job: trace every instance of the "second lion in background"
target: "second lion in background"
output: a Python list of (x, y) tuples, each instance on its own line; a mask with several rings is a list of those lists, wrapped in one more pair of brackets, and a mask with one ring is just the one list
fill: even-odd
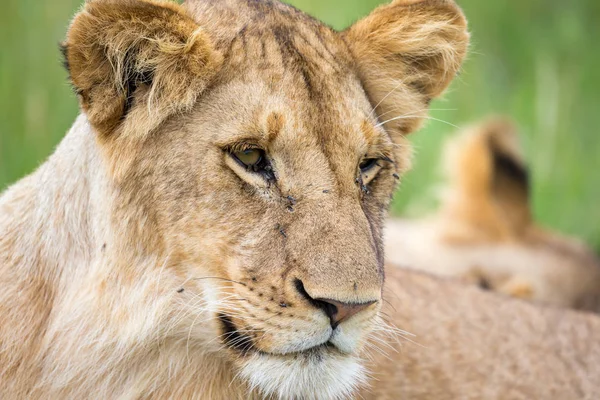
[(600, 262), (597, 256), (581, 241), (541, 227), (533, 219), (530, 205), (529, 174), (519, 146), (517, 129), (508, 119), (495, 117), (468, 128), (446, 145), (444, 170), (449, 174), (439, 210), (423, 219), (393, 219), (387, 222), (386, 241), (386, 256), (389, 264), (457, 278), (480, 287), (516, 297), (556, 306), (596, 311), (600, 311)]

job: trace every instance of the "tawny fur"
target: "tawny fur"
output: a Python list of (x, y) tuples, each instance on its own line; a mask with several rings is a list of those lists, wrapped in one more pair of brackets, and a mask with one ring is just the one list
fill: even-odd
[(392, 348), (380, 346), (385, 355), (374, 353), (372, 390), (365, 390), (362, 398), (385, 400), (405, 399), (418, 400), (463, 400), (597, 399), (600, 394), (600, 343), (597, 339), (600, 332), (600, 318), (592, 314), (539, 306), (518, 300), (495, 295), (455, 282), (442, 280), (424, 273), (390, 267), (386, 270), (388, 282), (383, 296), (389, 301), (386, 319), (405, 331), (397, 341), (387, 339)]
[(442, 205), (435, 214), (416, 220), (389, 220), (386, 235), (386, 255), (389, 263), (449, 276), (511, 296), (564, 307), (600, 311), (600, 259), (580, 241), (540, 227), (532, 218), (529, 200), (528, 172), (519, 147), (517, 130), (513, 123), (504, 118), (494, 117), (467, 129), (447, 144), (444, 168), (449, 178), (442, 197)]
[[(587, 336), (598, 334), (597, 319), (566, 313), (560, 315), (570, 328), (558, 332), (560, 340), (536, 339), (547, 332), (528, 322), (534, 313), (551, 325), (558, 315), (411, 274), (389, 277), (391, 299), (401, 278), (407, 298), (400, 304), (413, 314), (390, 310), (382, 314), (383, 258), (382, 230), (385, 212), (396, 183), (395, 174), (407, 169), (409, 155), (403, 137), (412, 127), (398, 127), (392, 137), (381, 125), (383, 115), (372, 111), (383, 88), (363, 90), (369, 80), (382, 78), (375, 70), (371, 77), (360, 54), (373, 43), (386, 44), (373, 57), (397, 59), (407, 85), (389, 76), (389, 92), (399, 91), (400, 110), (425, 107), (425, 97), (440, 94), (462, 59), (467, 40), (463, 15), (450, 1), (395, 2), (359, 24), (361, 35), (337, 33), (291, 7), (276, 2), (243, 0), (195, 1), (183, 7), (155, 1), (90, 0), (74, 21), (65, 42), (67, 60), (83, 112), (54, 154), (35, 172), (7, 190), (0, 203), (0, 398), (61, 399), (101, 398), (141, 399), (349, 398), (366, 379), (365, 346), (383, 344), (372, 336), (382, 333), (384, 317), (428, 335), (431, 345), (443, 342), (443, 360), (489, 353), (507, 372), (495, 381), (498, 394), (515, 384), (510, 367), (514, 360), (498, 357), (479, 330), (472, 330), (480, 341), (454, 341), (451, 327), (489, 321), (499, 314), (498, 324), (514, 337), (529, 338), (550, 354), (578, 345), (566, 358), (567, 373), (580, 378), (597, 366), (597, 350)], [(462, 383), (447, 380), (447, 362), (411, 350), (410, 358), (400, 356), (392, 367), (377, 362), (371, 371), (391, 380), (373, 385), (362, 395), (367, 398), (381, 390), (430, 393), (470, 393), (478, 388), (469, 374)], [(349, 303), (375, 302), (333, 329), (316, 298)], [(269, 179), (243, 167), (231, 154), (249, 147), (264, 149), (277, 179)], [(463, 293), (476, 305), (470, 317), (423, 307), (432, 291), (438, 301)], [(582, 378), (556, 394), (595, 393), (593, 382)], [(409, 40), (397, 26), (426, 33), (405, 46), (387, 42)], [(544, 393), (539, 379), (525, 381), (524, 393)], [(516, 342), (513, 347), (530, 355), (515, 361), (516, 365), (538, 354)], [(360, 171), (361, 161), (380, 158), (370, 171)], [(564, 372), (550, 367), (544, 377), (551, 379)], [(498, 304), (505, 304), (510, 313), (498, 313)], [(409, 371), (398, 381), (394, 371)], [(418, 291), (425, 283), (435, 290)]]

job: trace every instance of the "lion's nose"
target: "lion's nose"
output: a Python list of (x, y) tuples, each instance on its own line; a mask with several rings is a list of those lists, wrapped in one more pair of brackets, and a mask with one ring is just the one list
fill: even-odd
[(350, 303), (324, 298), (312, 298), (305, 289), (301, 281), (297, 279), (296, 284), (297, 291), (316, 307), (322, 309), (326, 314), (329, 317), (332, 329), (334, 329), (342, 322), (348, 319), (354, 315), (364, 310), (373, 304), (377, 302), (377, 300), (368, 301), (359, 303)]
[(330, 319), (332, 329), (334, 329), (342, 322), (348, 319), (376, 302), (377, 301), (371, 301), (364, 303), (345, 303), (330, 299), (315, 299), (315, 302), (320, 303), (320, 305)]

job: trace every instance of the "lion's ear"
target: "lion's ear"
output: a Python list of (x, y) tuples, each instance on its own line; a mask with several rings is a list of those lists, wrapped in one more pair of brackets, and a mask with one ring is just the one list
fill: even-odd
[(355, 57), (364, 86), (379, 114), (386, 120), (391, 119), (385, 126), (403, 133), (407, 133), (414, 130), (425, 115), (430, 101), (441, 94), (451, 81), (459, 69), (467, 50), (469, 39), (466, 21), (462, 12), (452, 0), (395, 0), (391, 4), (379, 7), (368, 16), (356, 23), (344, 32), (344, 37)]
[(448, 143), (445, 150), (445, 169), (449, 174), (449, 185), (443, 206), (445, 211), (453, 216), (453, 225), (466, 225), (474, 228), (487, 238), (499, 239), (518, 236), (524, 233), (532, 222), (529, 200), (529, 176), (527, 167), (522, 154), (516, 126), (509, 119), (496, 117), (468, 129)]
[(191, 107), (197, 98), (217, 72), (222, 58), (214, 49), (208, 37), (181, 6), (174, 3), (148, 0), (88, 0), (82, 10), (74, 18), (63, 46), (65, 61), (82, 108), (91, 124), (103, 140), (115, 135), (129, 138), (142, 137), (155, 128), (171, 114)]

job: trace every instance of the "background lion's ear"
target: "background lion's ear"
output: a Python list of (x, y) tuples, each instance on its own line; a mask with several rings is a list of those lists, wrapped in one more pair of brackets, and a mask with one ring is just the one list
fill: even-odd
[(65, 62), (82, 107), (91, 124), (103, 140), (115, 136), (132, 138), (141, 137), (154, 129), (169, 115), (192, 106), (198, 96), (217, 72), (221, 62), (221, 56), (214, 50), (208, 37), (184, 10), (176, 3), (145, 0), (89, 0), (73, 20), (63, 46)]
[(389, 4), (378, 8), (344, 32), (344, 36), (356, 59), (359, 71), (366, 90), (377, 110), (383, 120), (393, 119), (385, 127), (405, 133), (415, 130), (425, 114), (430, 101), (441, 94), (451, 81), (459, 69), (467, 50), (469, 38), (466, 21), (462, 12), (452, 0), (397, 0)]
[(449, 175), (449, 185), (443, 207), (444, 211), (452, 217), (453, 226), (469, 226), (476, 230), (481, 237), (496, 239), (503, 239), (517, 237), (523, 234), (532, 223), (532, 219), (529, 201), (529, 176), (527, 167), (522, 155), (516, 125), (506, 118), (494, 117), (467, 129), (447, 143), (445, 154), (445, 169)]

